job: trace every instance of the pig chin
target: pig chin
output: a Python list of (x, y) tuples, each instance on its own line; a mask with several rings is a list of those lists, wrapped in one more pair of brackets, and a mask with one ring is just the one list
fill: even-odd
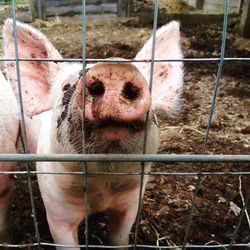
[(108, 119), (101, 122), (97, 125), (97, 129), (99, 130), (102, 137), (105, 140), (111, 141), (116, 140), (122, 140), (132, 136), (137, 133), (141, 131), (145, 128), (145, 126), (144, 122), (140, 121), (128, 122), (123, 122), (117, 121), (110, 119)]
[(127, 128), (123, 127), (111, 127), (111, 126), (106, 128), (100, 129), (100, 132), (102, 135), (103, 140), (113, 141), (118, 140), (118, 141), (124, 139), (128, 136), (129, 136), (129, 132)]
[(141, 121), (127, 122), (116, 121), (111, 119), (107, 119), (97, 123), (93, 123), (88, 120), (85, 123), (85, 129), (86, 149), (85, 147), (87, 153), (134, 153), (137, 147), (138, 150), (138, 144), (142, 136), (143, 138), (143, 133), (145, 126), (145, 122)]

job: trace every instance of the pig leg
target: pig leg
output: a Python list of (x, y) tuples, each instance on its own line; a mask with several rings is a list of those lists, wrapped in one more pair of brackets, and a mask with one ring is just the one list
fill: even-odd
[[(83, 219), (84, 218), (83, 199), (74, 199), (70, 197), (69, 199), (65, 198), (57, 188), (58, 187), (54, 186), (52, 181), (54, 177), (52, 176), (42, 175), (44, 176), (38, 176), (39, 184), (42, 196), (46, 210), (47, 218), (51, 234), (56, 244), (71, 245), (79, 245), (78, 236), (78, 226)], [(57, 247), (57, 249), (65, 250), (69, 249), (74, 250), (78, 250), (81, 248), (75, 247), (76, 248), (64, 247)], [(54, 191), (53, 194), (48, 194), (48, 189), (52, 189)]]
[[(132, 190), (134, 191), (128, 193), (122, 197), (119, 197), (119, 201), (123, 202), (122, 203), (118, 202), (117, 207), (112, 209), (117, 209), (115, 210), (111, 210), (108, 214), (109, 218), (110, 234), (110, 238), (111, 244), (115, 246), (120, 246), (118, 245), (124, 246), (129, 244), (129, 235), (137, 214), (139, 197), (139, 189)], [(125, 247), (122, 247), (118, 249), (121, 250), (125, 250), (129, 248)]]
[[(13, 181), (12, 176), (8, 175), (0, 175), (0, 243), (10, 242), (11, 238), (9, 225), (11, 224), (10, 221), (10, 213), (9, 215), (10, 209), (10, 205), (12, 201), (13, 197), (13, 193), (14, 185)], [(15, 169), (16, 164), (14, 163), (1, 162), (0, 165), (0, 170), (11, 171)]]
[[(133, 224), (136, 217), (137, 208), (134, 213), (134, 211), (132, 211), (116, 212), (112, 212), (112, 216), (110, 216), (110, 220), (109, 224), (110, 228), (110, 241), (112, 245), (117, 246), (125, 246), (129, 244), (129, 234)], [(124, 250), (128, 249), (127, 247), (123, 247), (121, 248), (117, 248), (120, 250)]]
[[(69, 222), (56, 217), (52, 215), (47, 213), (47, 218), (52, 236), (56, 244), (74, 245), (78, 245), (78, 223), (69, 223)], [(80, 248), (76, 247), (58, 247), (55, 249), (61, 250), (65, 250), (69, 249), (74, 250), (80, 250)]]

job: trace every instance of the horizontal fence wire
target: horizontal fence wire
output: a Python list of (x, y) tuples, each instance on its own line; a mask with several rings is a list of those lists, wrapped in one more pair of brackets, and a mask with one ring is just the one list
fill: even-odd
[(34, 154), (0, 154), (0, 161), (5, 161), (10, 162), (14, 161), (23, 162), (27, 161), (32, 162), (42, 162), (80, 162), (84, 161), (91, 162), (101, 162), (105, 161), (114, 162), (166, 162), (170, 163), (177, 162), (206, 162), (210, 163), (223, 162), (243, 162), (250, 163), (250, 155), (203, 155), (205, 154), (197, 155), (190, 155), (168, 154), (107, 154), (52, 154), (48, 155)]
[[(174, 58), (170, 58), (172, 59), (157, 59), (153, 60), (153, 61), (157, 63), (158, 62), (218, 62), (222, 59), (218, 58), (184, 58), (180, 59)], [(152, 62), (152, 60), (151, 59), (140, 60), (136, 59), (118, 59), (114, 58), (104, 59), (98, 59), (86, 58), (86, 63), (108, 62), (110, 62), (129, 63), (133, 62), (137, 63), (144, 62)], [(18, 60), (21, 61), (35, 61), (54, 62), (58, 63), (69, 62), (81, 62), (81, 63), (85, 60), (78, 58), (74, 59), (70, 59), (64, 58), (65, 59), (51, 58), (19, 58)], [(229, 57), (231, 58), (224, 58), (224, 61), (250, 61), (250, 58), (247, 57), (243, 58), (233, 58)], [(11, 62), (16, 60), (15, 58), (0, 58), (0, 61), (4, 61), (8, 62), (9, 61)]]
[[(186, 177), (190, 176), (191, 177), (195, 177), (199, 175), (204, 176), (222, 175), (229, 176), (250, 175), (250, 171), (225, 172), (219, 171), (213, 171), (193, 172), (179, 172), (181, 171), (175, 172), (167, 172), (163, 171), (159, 172), (144, 171), (145, 176), (146, 175), (155, 176), (160, 176), (158, 175), (165, 176), (173, 176)], [(88, 173), (89, 176), (99, 176), (97, 175), (103, 176), (101, 175), (110, 176), (136, 176), (141, 175), (141, 172), (135, 172), (127, 173), (115, 172), (109, 173), (111, 172), (97, 172), (93, 173)], [(53, 174), (60, 175), (84, 175), (85, 173), (86, 172), (80, 171), (69, 171), (51, 172), (31, 171), (29, 173), (33, 175)], [(0, 171), (0, 174), (17, 175), (27, 175), (29, 171), (25, 171), (19, 170), (21, 171)]]
[[(43, 242), (41, 241), (40, 243), (22, 244), (0, 244), (0, 246), (12, 248), (23, 248), (36, 247), (40, 245), (46, 247), (50, 246), (51, 247), (60, 247), (75, 248), (77, 247), (86, 248), (86, 245), (81, 245), (83, 244), (77, 245), (68, 245), (58, 244)], [(219, 244), (216, 242), (209, 242), (209, 243), (201, 245), (191, 244), (185, 245), (185, 248), (190, 249), (196, 248), (199, 249), (213, 249), (224, 248), (228, 248), (232, 245), (228, 244)], [(183, 248), (183, 245), (162, 246), (137, 244), (138, 249), (139, 248), (148, 249), (179, 249)], [(113, 249), (118, 249), (122, 247), (126, 247), (131, 248), (135, 246), (131, 244), (124, 246), (120, 246), (100, 245), (90, 245), (89, 243), (88, 248)], [(250, 243), (241, 243), (237, 244), (233, 244), (233, 247), (245, 248), (250, 247)]]
[[(140, 197), (142, 196), (143, 180), (144, 175), (160, 175), (164, 176), (197, 177), (196, 186), (194, 193), (192, 206), (186, 227), (184, 239), (181, 245), (167, 246), (143, 245), (137, 243), (141, 205), (140, 201), (139, 203), (136, 224), (134, 244), (126, 246), (135, 249), (139, 248), (158, 249), (174, 249), (178, 248), (182, 249), (195, 248), (200, 249), (215, 248), (250, 247), (250, 243), (246, 244), (241, 243), (233, 244), (238, 232), (244, 215), (244, 211), (248, 204), (250, 191), (248, 192), (245, 206), (242, 210), (231, 242), (227, 244), (220, 244), (212, 242), (203, 245), (189, 244), (187, 242), (197, 195), (202, 177), (210, 175), (226, 175), (231, 176), (246, 175), (250, 175), (250, 171), (202, 171), (204, 163), (250, 163), (250, 155), (210, 155), (206, 154), (208, 138), (215, 106), (217, 94), (217, 90), (221, 76), (223, 62), (245, 61), (250, 62), (250, 58), (240, 58), (224, 57), (227, 25), (226, 21), (228, 16), (229, 0), (225, 0), (225, 10), (223, 32), (221, 54), (220, 58), (185, 58), (181, 59), (171, 58), (158, 60), (154, 58), (155, 38), (153, 40), (153, 50), (151, 59), (147, 60), (123, 59), (118, 59), (114, 58), (108, 59), (96, 59), (86, 58), (86, 23), (85, 8), (86, 2), (82, 0), (82, 20), (83, 30), (82, 43), (83, 47), (82, 58), (75, 59), (41, 58), (18, 58), (18, 47), (15, 26), (15, 12), (12, 13), (15, 45), (17, 52), (16, 58), (0, 58), (1, 61), (17, 64), (17, 77), (19, 89), (19, 99), (22, 100), (21, 93), (21, 86), (20, 73), (18, 67), (19, 62), (26, 61), (39, 61), (60, 63), (65, 62), (79, 62), (83, 63), (83, 71), (84, 73), (86, 63), (109, 62), (134, 63), (141, 62), (151, 62), (150, 85), (150, 90), (152, 86), (153, 71), (154, 63), (163, 62), (209, 62), (220, 63), (217, 75), (213, 97), (211, 112), (209, 117), (204, 148), (202, 154), (190, 155), (168, 154), (117, 154), (113, 155), (87, 154), (56, 154), (46, 155), (28, 154), (27, 141), (25, 137), (23, 138), (25, 147), (25, 154), (0, 154), (0, 161), (10, 162), (14, 161), (21, 162), (82, 162), (86, 163), (83, 171), (45, 172), (34, 171), (29, 168), (25, 171), (0, 171), (0, 174), (21, 175), (27, 175), (28, 179), (32, 210), (32, 214), (34, 218), (35, 233), (37, 242), (29, 244), (0, 244), (0, 246), (12, 248), (24, 248), (48, 246), (67, 247), (103, 248), (116, 249), (122, 246), (113, 246), (91, 245), (88, 242), (88, 221), (86, 217), (85, 222), (85, 245), (70, 246), (43, 242), (40, 238), (35, 211), (34, 200), (31, 184), (31, 175), (44, 174), (58, 174), (65, 175), (69, 174), (82, 175), (86, 184), (88, 177), (99, 175), (119, 175), (117, 176), (137, 175), (141, 176)], [(89, 173), (87, 162), (104, 162), (102, 161), (117, 162), (142, 162), (142, 168), (140, 172), (132, 173), (115, 173), (101, 172)], [(175, 172), (174, 169), (170, 172), (166, 171), (144, 171), (143, 166), (145, 162), (161, 162), (169, 164), (178, 163), (202, 163), (202, 165), (199, 171), (187, 172), (181, 171)], [(158, 2), (159, 1), (155, 0), (153, 36), (156, 34)], [(25, 121), (21, 102), (21, 122), (23, 133), (26, 136)], [(84, 199), (87, 200), (87, 185), (83, 186)], [(83, 93), (82, 98), (83, 107), (85, 102)], [(16, 2), (12, 0), (13, 10)], [(144, 146), (146, 146), (147, 136), (146, 134)], [(87, 204), (84, 209), (87, 215)], [(84, 82), (83, 84), (83, 92), (84, 90)]]

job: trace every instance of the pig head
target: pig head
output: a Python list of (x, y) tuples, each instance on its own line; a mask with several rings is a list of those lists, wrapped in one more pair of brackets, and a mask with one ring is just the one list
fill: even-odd
[[(0, 70), (0, 85), (1, 89), (0, 94), (0, 129), (1, 133), (0, 138), (0, 154), (12, 153), (16, 153), (16, 144), (18, 135), (19, 127), (19, 119), (17, 102), (15, 97), (10, 86), (5, 79), (3, 75)], [(10, 221), (10, 217), (9, 215), (11, 202), (12, 202), (14, 186), (13, 179), (13, 175), (0, 174), (0, 243), (4, 243), (9, 242), (11, 238), (11, 234), (9, 230)], [(12, 162), (0, 162), (0, 171), (10, 171), (15, 170), (16, 163)]]
[[(163, 62), (155, 63), (154, 68), (152, 94), (149, 90), (150, 63), (146, 62), (123, 63), (105, 62), (87, 66), (85, 75), (82, 74), (82, 65), (63, 62), (27, 61), (20, 61), (20, 71), (24, 108), (27, 116), (36, 117), (39, 113), (41, 122), (37, 150), (38, 154), (67, 153), (115, 154), (120, 153), (130, 154), (143, 153), (144, 131), (148, 134), (145, 153), (156, 153), (159, 145), (158, 129), (155, 123), (154, 114), (157, 110), (171, 116), (178, 111), (183, 82), (182, 62)], [(96, 172), (121, 173), (132, 173), (141, 171), (141, 166), (139, 162), (134, 163), (95, 162), (87, 164), (88, 174), (87, 184), (83, 182), (84, 178), (78, 175), (44, 174), (38, 176), (39, 185), (45, 206), (49, 225), (54, 241), (59, 244), (78, 245), (77, 229), (80, 222), (89, 214), (102, 211), (107, 213), (109, 218), (110, 238), (112, 245), (119, 245), (121, 249), (126, 249), (129, 239), (129, 234), (137, 213), (139, 198), (140, 176), (136, 175), (97, 175)], [(19, 57), (34, 58), (50, 58), (61, 59), (61, 56), (44, 35), (30, 26), (17, 22), (17, 33), (19, 49)], [(179, 24), (175, 22), (171, 22), (157, 30), (155, 59), (181, 59)], [(81, 163), (73, 163), (40, 162), (36, 164), (38, 170), (43, 172), (82, 171), (85, 166)], [(4, 52), (6, 57), (14, 57), (13, 25), (12, 20), (6, 20), (4, 28)], [(151, 37), (134, 59), (147, 60), (152, 57), (152, 39)], [(17, 95), (17, 80), (15, 72), (15, 63), (6, 63), (8, 79)], [(84, 184), (88, 186), (87, 200), (84, 200), (83, 190)], [(144, 176), (142, 192), (144, 192), (148, 176)], [(83, 81), (84, 87), (85, 106), (82, 105), (83, 93)], [(150, 170), (150, 163), (146, 163), (145, 170)], [(149, 112), (147, 124), (145, 118)], [(87, 203), (87, 215), (84, 208)]]

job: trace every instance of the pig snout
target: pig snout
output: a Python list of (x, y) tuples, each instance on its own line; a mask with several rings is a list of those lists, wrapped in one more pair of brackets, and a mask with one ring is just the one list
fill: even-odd
[[(87, 71), (85, 81), (85, 110), (86, 118), (93, 122), (108, 119), (124, 122), (132, 122), (140, 119), (149, 111), (151, 104), (150, 92), (149, 91), (147, 81), (135, 66), (130, 64), (125, 65), (117, 63), (99, 63)], [(82, 109), (82, 79), (80, 79), (77, 85), (76, 92), (77, 103)]]
[[(158, 61), (155, 65), (152, 73), (149, 61), (141, 64), (140, 60), (150, 60), (152, 53), (152, 45), (153, 37), (151, 37), (135, 57), (137, 61), (134, 65), (124, 61), (120, 63), (109, 62), (89, 65), (83, 77), (81, 73), (82, 65), (41, 61), (37, 63), (30, 61), (20, 63), (20, 74), (22, 81), (22, 89), (24, 109), (25, 113), (32, 118), (32, 127), (34, 115), (40, 115), (40, 125), (27, 134), (31, 142), (37, 141), (37, 154), (73, 154), (77, 153), (100, 154), (138, 154), (143, 152), (155, 154), (159, 146), (159, 140), (158, 129), (150, 115), (147, 122), (144, 120), (149, 109), (163, 111), (167, 114), (173, 114), (178, 108), (183, 82), (183, 71), (181, 62), (172, 63)], [(141, 162), (95, 162), (89, 161), (88, 166), (89, 175), (85, 178), (79, 175), (72, 175), (71, 171), (82, 171), (82, 163), (64, 162), (37, 162), (37, 171), (43, 173), (38, 175), (39, 186), (45, 206), (50, 230), (58, 249), (81, 249), (74, 246), (78, 245), (78, 227), (81, 221), (94, 212), (107, 212), (111, 244), (119, 246), (124, 250), (129, 243), (129, 235), (133, 224), (136, 219), (140, 199), (145, 191), (148, 175), (143, 176), (143, 183), (140, 176), (130, 175), (141, 170)], [(48, 58), (62, 59), (61, 55), (41, 32), (30, 26), (16, 21), (16, 27), (18, 35), (19, 57)], [(155, 38), (155, 59), (182, 59), (180, 40), (179, 23), (173, 21), (157, 30)], [(0, 150), (4, 153), (15, 152), (15, 144), (19, 127), (18, 108), (12, 109), (14, 117), (10, 117), (10, 108), (14, 106), (4, 102), (9, 109), (4, 108), (0, 109), (0, 128), (4, 132), (0, 139)], [(13, 180), (0, 178), (0, 242), (6, 235), (5, 225), (9, 225), (6, 215), (12, 194), (13, 186)], [(13, 23), (12, 19), (6, 19), (4, 28), (3, 37), (4, 58), (15, 58), (15, 46), (13, 36)], [(6, 63), (7, 76), (16, 96), (18, 97), (16, 64)], [(2, 103), (9, 96), (3, 89), (7, 82), (0, 75), (0, 85), (3, 81), (0, 93), (0, 103), (2, 98)], [(148, 84), (143, 74), (147, 77), (153, 73), (152, 85), (152, 96), (148, 88)], [(0, 170), (16, 166), (0, 163)], [(83, 192), (85, 183), (88, 188), (86, 201)], [(144, 135), (145, 128), (148, 133), (145, 151), (144, 147), (145, 139)], [(151, 163), (145, 163), (145, 171), (149, 173)], [(85, 83), (84, 95), (82, 91), (83, 86), (82, 79)], [(13, 104), (15, 100), (14, 95), (9, 102)], [(111, 175), (99, 175), (102, 171)], [(82, 101), (83, 95), (85, 100), (83, 108)], [(82, 109), (85, 113), (84, 120), (82, 116)], [(89, 210), (85, 212), (85, 203)], [(123, 172), (124, 176), (116, 175)], [(8, 141), (6, 135), (11, 135)]]

